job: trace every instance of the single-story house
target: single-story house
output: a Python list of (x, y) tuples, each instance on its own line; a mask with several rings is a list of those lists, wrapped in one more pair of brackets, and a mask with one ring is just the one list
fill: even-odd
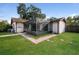
[(28, 25), (27, 30), (28, 33), (35, 34), (35, 35), (42, 34), (48, 32), (48, 22), (44, 20), (46, 19), (40, 19), (42, 18), (38, 19), (40, 18), (36, 18), (36, 20), (31, 20), (26, 24)]
[(51, 31), (53, 33), (60, 33), (65, 32), (65, 28), (66, 24), (65, 26), (66, 22), (65, 18), (58, 18), (60, 19), (50, 20), (50, 23), (48, 25), (48, 31)]
[[(38, 34), (46, 33), (47, 32), (56, 33), (60, 33), (65, 32), (65, 22), (66, 22), (64, 18), (60, 18), (55, 20), (47, 21), (40, 21), (36, 20), (38, 21), (34, 20), (35, 21), (32, 20), (28, 21), (30, 20), (25, 20), (18, 18), (12, 18), (11, 21), (12, 26), (15, 32), (24, 32), (25, 29), (26, 31), (26, 32), (37, 35)], [(24, 25), (25, 24), (27, 25)]]
[(15, 32), (24, 32), (24, 23), (28, 22), (24, 19), (18, 18), (11, 18), (11, 24), (14, 31)]

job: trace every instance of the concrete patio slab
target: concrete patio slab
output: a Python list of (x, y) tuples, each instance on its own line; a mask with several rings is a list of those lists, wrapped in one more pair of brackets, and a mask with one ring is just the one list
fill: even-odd
[(32, 43), (37, 44), (46, 40), (49, 40), (49, 38), (57, 36), (56, 34), (52, 34), (48, 36), (44, 36), (37, 39), (32, 38), (32, 36), (26, 33), (17, 33), (22, 36), (26, 39), (30, 40)]
[(0, 37), (4, 37), (13, 36), (20, 35), (18, 34), (10, 34), (8, 35), (1, 35)]

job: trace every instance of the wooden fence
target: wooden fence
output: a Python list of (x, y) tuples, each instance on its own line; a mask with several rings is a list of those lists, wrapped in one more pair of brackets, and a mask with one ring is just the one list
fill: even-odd
[(66, 26), (66, 32), (79, 32), (79, 25), (72, 25), (70, 26)]

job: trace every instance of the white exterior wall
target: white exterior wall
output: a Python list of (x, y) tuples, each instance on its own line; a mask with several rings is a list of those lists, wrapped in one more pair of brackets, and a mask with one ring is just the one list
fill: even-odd
[(53, 24), (52, 29), (53, 34), (54, 33), (58, 33), (58, 23), (57, 22), (53, 22), (52, 26)]
[(24, 30), (24, 24), (22, 23), (17, 23), (17, 32), (23, 32)]
[(13, 22), (12, 26), (15, 32), (16, 32), (16, 22)]
[(65, 22), (63, 21), (59, 21), (59, 33), (65, 32)]

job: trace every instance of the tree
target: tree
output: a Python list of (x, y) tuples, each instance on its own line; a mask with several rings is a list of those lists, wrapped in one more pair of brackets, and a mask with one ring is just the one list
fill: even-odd
[(43, 19), (47, 16), (40, 11), (42, 10), (32, 5), (29, 5), (31, 6), (26, 9), (28, 9), (27, 14), (27, 18), (30, 19), (35, 20), (37, 18), (42, 18)]
[(69, 16), (68, 18), (67, 16), (66, 25), (74, 25), (72, 23), (74, 22), (72, 17)]
[(19, 3), (19, 6), (17, 8), (17, 12), (20, 16), (20, 18), (25, 19), (26, 19), (26, 5), (23, 3)]
[(79, 15), (77, 15), (73, 17), (74, 23), (75, 25), (79, 25)]
[(76, 15), (72, 17), (68, 17), (66, 21), (66, 24), (69, 25), (79, 25), (79, 16), (77, 15)]
[(30, 6), (26, 8), (26, 5), (24, 3), (20, 3), (18, 7), (17, 8), (17, 12), (20, 16), (20, 18), (25, 19), (31, 20), (29, 19), (34, 20), (37, 18), (39, 18), (43, 19), (47, 16), (40, 11), (42, 10), (38, 8), (33, 5), (30, 5)]
[(56, 17), (52, 17), (51, 16), (50, 21), (54, 20), (58, 20), (57, 19)]
[(0, 23), (0, 32), (4, 32), (9, 30), (7, 29), (11, 29), (11, 25), (10, 24), (9, 25), (7, 21), (3, 21), (1, 22)]
[(0, 31), (3, 31), (5, 27), (6, 26), (4, 22), (0, 22)]

